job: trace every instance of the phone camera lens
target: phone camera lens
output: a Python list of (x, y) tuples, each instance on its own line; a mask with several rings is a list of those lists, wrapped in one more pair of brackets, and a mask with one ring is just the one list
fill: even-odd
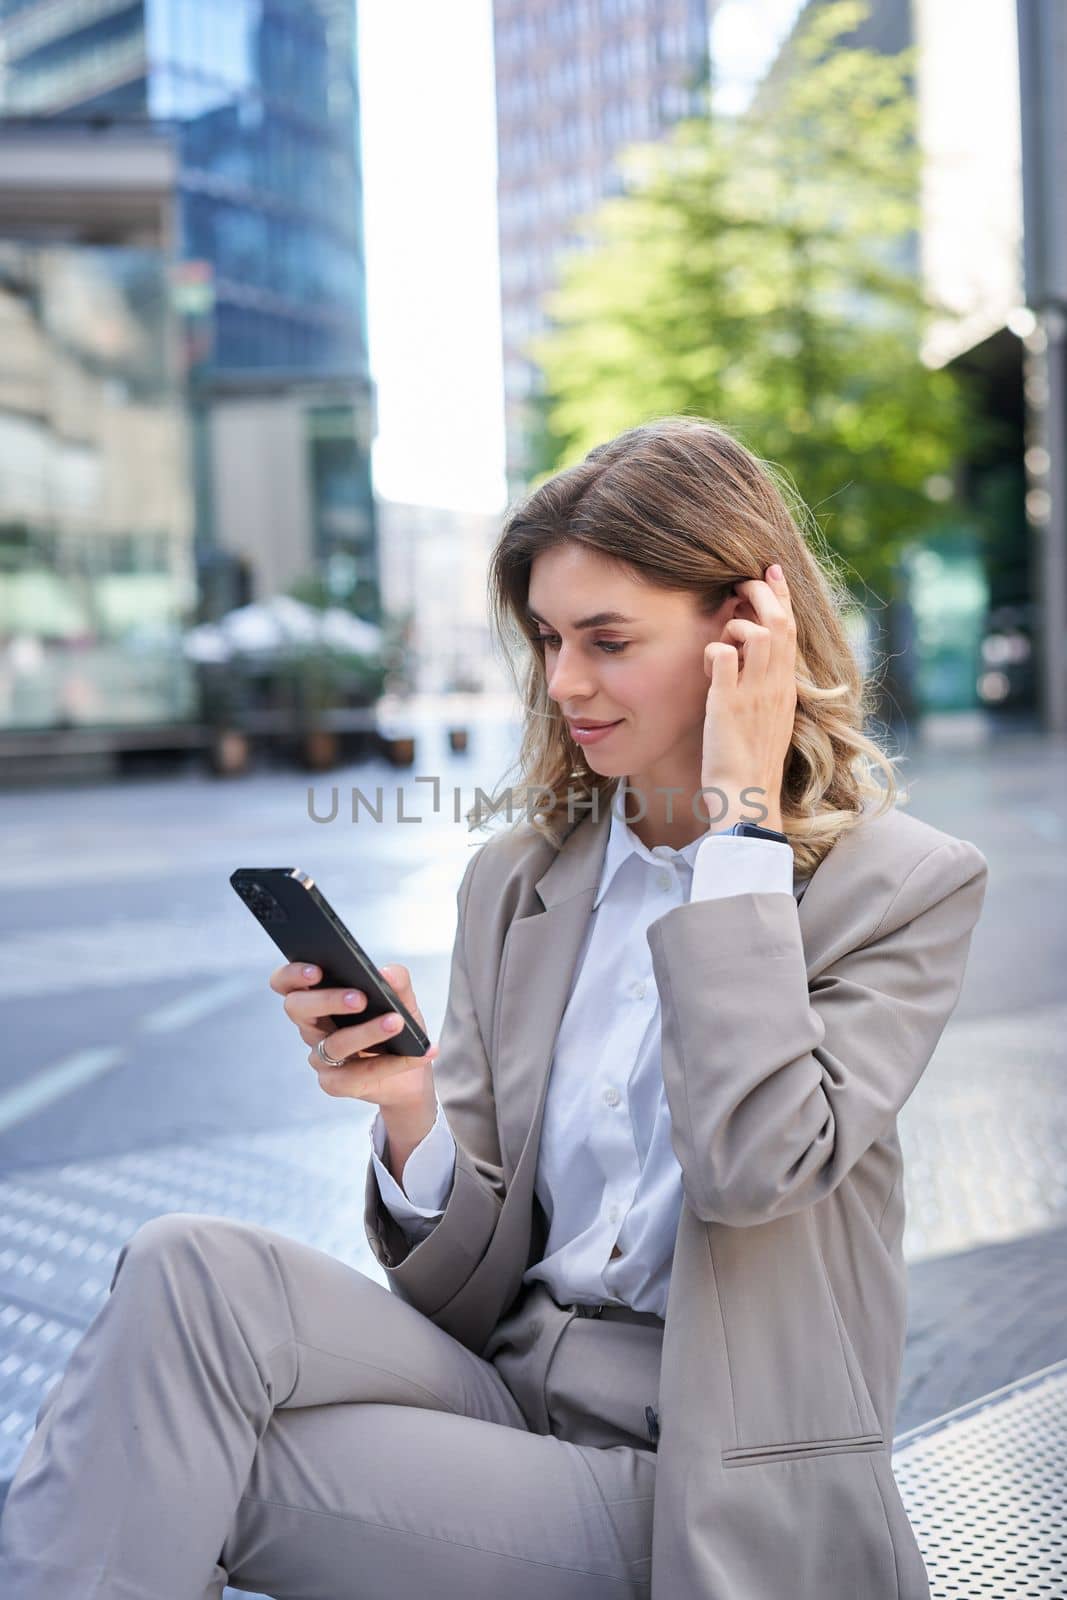
[(265, 921), (278, 922), (286, 920), (285, 914), (281, 906), (272, 894), (261, 885), (257, 883), (255, 887), (258, 892), (256, 908), (257, 912)]
[(239, 880), (235, 886), (240, 896), (259, 919), (265, 922), (284, 922), (288, 920), (287, 914), (282, 906), (264, 885), (254, 880)]

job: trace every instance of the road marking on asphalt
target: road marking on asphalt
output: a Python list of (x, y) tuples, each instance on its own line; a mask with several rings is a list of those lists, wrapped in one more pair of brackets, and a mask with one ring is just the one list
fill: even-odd
[(265, 977), (254, 982), (247, 977), (235, 978), (225, 979), (198, 989), (169, 1005), (159, 1008), (142, 1019), (141, 1026), (145, 1032), (164, 1033), (185, 1027), (235, 1000), (261, 988), (269, 994), (269, 988)]
[(123, 1052), (117, 1047), (91, 1047), (77, 1052), (0, 1095), (0, 1132), (37, 1113), (55, 1100), (110, 1070), (122, 1059)]

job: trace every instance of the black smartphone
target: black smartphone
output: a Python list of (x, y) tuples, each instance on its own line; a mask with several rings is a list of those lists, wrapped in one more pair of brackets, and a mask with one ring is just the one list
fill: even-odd
[(313, 988), (356, 988), (366, 996), (367, 1004), (362, 1010), (329, 1017), (335, 1027), (348, 1027), (395, 1010), (405, 1020), (401, 1033), (370, 1048), (372, 1053), (386, 1052), (421, 1058), (430, 1049), (431, 1041), (306, 873), (297, 868), (236, 869), (229, 878), (234, 889), (288, 960), (320, 967), (322, 978)]

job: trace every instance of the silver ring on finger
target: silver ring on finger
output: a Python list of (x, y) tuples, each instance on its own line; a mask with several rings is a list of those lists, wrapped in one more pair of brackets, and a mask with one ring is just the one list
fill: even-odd
[(319, 1040), (316, 1046), (316, 1050), (321, 1059), (327, 1064), (333, 1067), (336, 1067), (344, 1064), (345, 1058), (336, 1060), (329, 1055), (325, 1048), (326, 1038)]

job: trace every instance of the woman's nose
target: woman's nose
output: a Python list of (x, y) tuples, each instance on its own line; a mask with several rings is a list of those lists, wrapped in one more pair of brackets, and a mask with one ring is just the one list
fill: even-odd
[(583, 692), (589, 692), (588, 676), (583, 678), (580, 669), (573, 666), (568, 660), (565, 664), (561, 653), (548, 677), (548, 692), (550, 697), (558, 701), (582, 696)]

